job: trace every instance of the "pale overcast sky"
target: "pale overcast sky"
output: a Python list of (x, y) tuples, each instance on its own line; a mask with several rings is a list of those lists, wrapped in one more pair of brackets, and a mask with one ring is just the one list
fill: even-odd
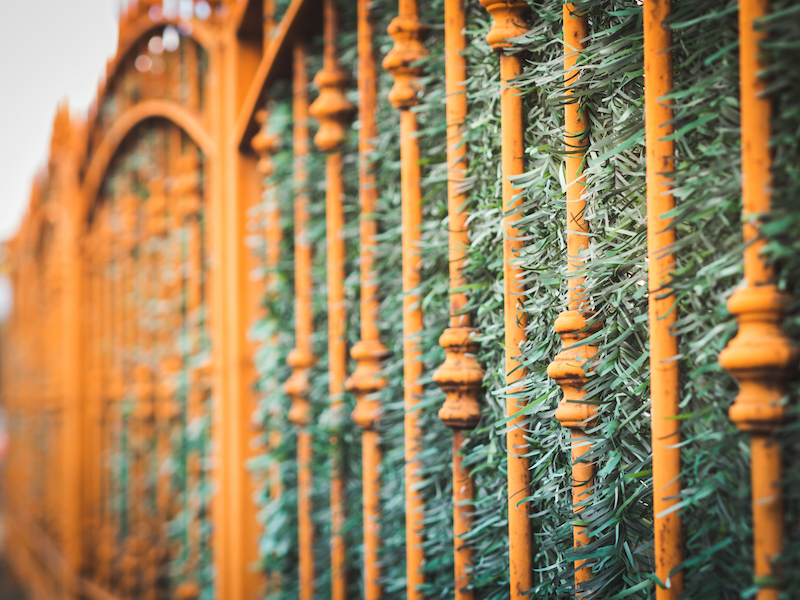
[(74, 114), (84, 115), (95, 94), (98, 79), (105, 70), (105, 60), (117, 50), (116, 0), (0, 0), (1, 15), (0, 20), (0, 240), (6, 239), (15, 233), (27, 204), (31, 182), (35, 173), (44, 163), (49, 143), (52, 121), (58, 101), (67, 97)]

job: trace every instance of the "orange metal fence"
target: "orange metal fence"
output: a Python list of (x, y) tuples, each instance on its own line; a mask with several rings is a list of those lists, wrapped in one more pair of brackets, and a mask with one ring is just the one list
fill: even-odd
[[(270, 0), (211, 2), (204, 18), (169, 15), (159, 2), (141, 0), (120, 17), (120, 44), (86, 123), (77, 122), (63, 106), (56, 117), (47, 174), (36, 180), (27, 219), (8, 249), (17, 307), (4, 328), (3, 399), (14, 440), (25, 440), (6, 463), (3, 510), (16, 545), (11, 562), (39, 598), (198, 598), (212, 584), (218, 599), (247, 600), (259, 597), (265, 577), (250, 567), (259, 555), (254, 483), (245, 465), (263, 443), (253, 431), (255, 348), (246, 331), (261, 312), (261, 297), (274, 291), (274, 276), (254, 280), (250, 209), (275, 190), (263, 185), (278, 146), (262, 108), (276, 80), (289, 80), (293, 93), (295, 347), (287, 359), (293, 374), (285, 383), (297, 436), (300, 599), (310, 600), (315, 593), (314, 534), (310, 508), (312, 443), (308, 429), (313, 327), (312, 250), (306, 238), (309, 215), (308, 153), (325, 152), (330, 404), (337, 411), (346, 388), (359, 398), (352, 418), (362, 430), (363, 468), (364, 591), (368, 599), (380, 598), (380, 440), (375, 424), (381, 413), (373, 394), (385, 385), (379, 366), (386, 353), (375, 320), (379, 293), (374, 278), (376, 221), (367, 217), (360, 222), (360, 341), (350, 350), (357, 367), (348, 380), (345, 336), (342, 146), (349, 121), (358, 110), (360, 212), (371, 216), (377, 197), (372, 153), (379, 62), (368, 0), (358, 0), (358, 106), (346, 99), (352, 85), (339, 63), (338, 11), (334, 0), (293, 0), (279, 16)], [(467, 114), (464, 1), (446, 0), (445, 15), (450, 291), (450, 326), (439, 339), (447, 358), (433, 376), (448, 398), (438, 415), (453, 434), (455, 597), (470, 600), (470, 551), (462, 539), (470, 532), (473, 485), (459, 453), (464, 432), (477, 424), (483, 370), (476, 359), (473, 318), (462, 292), (469, 215), (462, 186), (466, 163), (461, 127)], [(671, 103), (661, 99), (671, 88), (670, 36), (663, 23), (670, 11), (669, 0), (644, 0), (645, 49), (655, 512), (669, 509), (680, 489), (677, 438), (677, 340), (669, 334), (673, 230), (666, 231), (671, 207)], [(797, 352), (780, 329), (783, 299), (755, 241), (744, 255), (747, 284), (729, 302), (741, 330), (720, 359), (742, 385), (730, 417), (752, 437), (756, 573), (768, 577), (782, 546), (781, 456), (768, 435), (782, 420), (782, 381)], [(533, 531), (523, 498), (531, 480), (516, 386), (524, 374), (518, 359), (525, 336), (525, 316), (520, 307), (518, 191), (511, 179), (524, 171), (522, 98), (512, 82), (522, 71), (522, 57), (507, 40), (527, 31), (528, 3), (514, 0), (480, 0), (494, 22), (487, 41), (500, 54), (502, 181), (505, 287), (509, 543), (510, 597), (521, 598), (532, 585)], [(574, 512), (581, 513), (595, 474), (584, 429), (595, 420), (595, 406), (584, 401), (585, 369), (595, 347), (582, 343), (598, 324), (583, 308), (581, 268), (587, 231), (582, 193), (586, 126), (574, 80), (589, 25), (577, 5), (564, 4), (567, 246), (572, 276), (567, 307), (554, 326), (564, 345), (547, 372), (564, 390), (556, 417), (572, 434)], [(422, 361), (415, 341), (421, 330), (419, 232), (422, 221), (420, 155), (415, 111), (426, 48), (416, 0), (401, 0), (389, 30), (395, 42), (382, 65), (395, 79), (389, 99), (400, 114), (403, 262), (404, 385), (407, 409), (421, 392)], [(754, 21), (767, 12), (763, 0), (740, 1), (744, 215), (758, 215), (769, 210), (769, 103), (761, 97)], [(423, 598), (422, 510), (417, 461), (421, 433), (414, 411), (405, 414), (407, 596)], [(335, 462), (330, 485), (332, 598), (346, 599), (346, 555), (341, 531), (348, 505), (343, 470)], [(675, 512), (655, 518), (657, 575), (664, 581), (682, 559), (681, 522)], [(263, 261), (268, 271), (280, 261), (280, 212), (270, 202)], [(311, 38), (323, 32), (322, 70), (309, 74)], [(678, 598), (682, 585), (679, 573), (657, 598)], [(591, 565), (576, 564), (576, 585), (592, 577)], [(748, 219), (744, 228), (747, 241), (757, 239), (759, 221)], [(581, 546), (589, 537), (576, 516), (574, 543)], [(778, 598), (779, 588), (765, 587), (758, 599)], [(312, 74), (320, 93), (312, 103), (308, 90)], [(320, 122), (312, 146), (308, 119)], [(269, 493), (281, 494), (279, 476)], [(276, 447), (280, 435), (263, 442)]]

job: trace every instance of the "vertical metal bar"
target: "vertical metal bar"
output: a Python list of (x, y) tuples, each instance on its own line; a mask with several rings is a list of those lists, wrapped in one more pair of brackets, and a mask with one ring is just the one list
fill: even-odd
[(110, 221), (110, 210), (108, 204), (104, 204), (98, 214), (98, 230), (100, 235), (102, 292), (102, 330), (101, 347), (103, 379), (99, 426), (100, 432), (101, 461), (100, 468), (102, 525), (99, 553), (100, 561), (98, 570), (99, 580), (106, 587), (110, 586), (112, 575), (113, 544), (114, 534), (111, 511), (111, 477), (108, 465), (112, 425), (111, 416), (113, 377), (113, 353), (112, 342), (113, 316), (112, 237)]
[(416, 117), (410, 108), (417, 104), (418, 78), (423, 71), (416, 63), (428, 55), (422, 41), (424, 27), (418, 18), (417, 0), (399, 0), (399, 15), (389, 24), (388, 31), (395, 44), (383, 61), (383, 68), (396, 79), (388, 99), (400, 112), (401, 164), (403, 332), (404, 378), (404, 418), (406, 542), (407, 599), (420, 600), (423, 596), (420, 586), (424, 585), (423, 562), (423, 498), (418, 488), (421, 481), (420, 467), (417, 461), (422, 433), (418, 421), (418, 416), (414, 409), (422, 393), (422, 387), (419, 381), (423, 371), (422, 357), (416, 339), (422, 330), (422, 314), (418, 289), (421, 282), (419, 246), (422, 210), (420, 151), (416, 136), (418, 126)]
[[(109, 404), (107, 414), (107, 429), (109, 458), (122, 447), (122, 421), (120, 417), (121, 401), (124, 394), (123, 355), (124, 310), (124, 288), (122, 248), (120, 242), (119, 212), (120, 203), (117, 198), (109, 206), (110, 232), (109, 249), (111, 260), (111, 311), (110, 350), (111, 361), (110, 370), (111, 379)], [(121, 481), (114, 477), (113, 471), (109, 466), (109, 502), (111, 531), (110, 550), (112, 591), (121, 591), (123, 582), (121, 568), (122, 549), (119, 543), (123, 536), (122, 506), (114, 500), (114, 495), (121, 499)]]
[[(181, 91), (182, 104), (191, 111), (198, 112), (201, 110), (200, 102), (201, 92), (200, 87), (202, 84), (200, 76), (198, 51), (199, 49), (198, 45), (193, 41), (187, 41), (183, 46), (181, 54), (183, 60), (181, 66), (186, 72), (186, 82), (185, 86)], [(167, 69), (166, 74), (170, 73)]]
[[(184, 238), (184, 250), (182, 276), (186, 301), (186, 325), (184, 354), (190, 359), (185, 367), (187, 380), (185, 426), (202, 417), (202, 404), (204, 393), (201, 384), (199, 368), (192, 366), (191, 358), (198, 350), (197, 345), (200, 339), (198, 317), (202, 299), (202, 255), (200, 219), (202, 203), (198, 188), (198, 159), (192, 148), (177, 159), (176, 180), (177, 212)], [(186, 538), (189, 546), (186, 560), (186, 579), (174, 590), (177, 600), (196, 600), (203, 593), (200, 584), (202, 524), (200, 522), (201, 507), (192, 503), (192, 489), (200, 485), (202, 465), (202, 450), (198, 449), (189, 453), (187, 448), (187, 462), (186, 493), (189, 498), (185, 506), (189, 513)]]
[(158, 261), (160, 227), (163, 217), (158, 211), (157, 200), (151, 193), (144, 205), (144, 236), (142, 266), (145, 283), (145, 303), (148, 314), (147, 321), (149, 325), (144, 343), (144, 364), (146, 368), (142, 374), (142, 384), (144, 388), (141, 395), (148, 407), (142, 416), (146, 424), (146, 436), (149, 441), (148, 448), (152, 456), (148, 457), (150, 470), (149, 477), (153, 479), (148, 483), (150, 508), (148, 532), (149, 546), (146, 550), (144, 576), (145, 600), (160, 600), (160, 581), (164, 554), (160, 515), (158, 509), (158, 487), (160, 459), (159, 450), (159, 433), (156, 410), (158, 397), (156, 387), (155, 373), (159, 361), (158, 352), (158, 325), (157, 312), (159, 304)]
[[(148, 182), (149, 196), (147, 200), (148, 226), (152, 256), (154, 313), (153, 318), (152, 365), (154, 381), (154, 451), (157, 464), (161, 465), (170, 458), (169, 448), (171, 409), (171, 379), (174, 375), (167, 349), (172, 328), (167, 318), (170, 291), (165, 280), (165, 267), (169, 259), (166, 214), (166, 199), (163, 180), (155, 179)], [(168, 474), (162, 469), (158, 469), (155, 476), (155, 535), (158, 542), (150, 551), (149, 563), (156, 580), (163, 575), (170, 555), (167, 542), (167, 526), (170, 516), (170, 503), (171, 485)]]
[[(329, 388), (331, 410), (341, 414), (347, 369), (346, 308), (344, 290), (346, 248), (344, 234), (344, 188), (342, 176), (342, 147), (347, 137), (346, 127), (355, 109), (344, 94), (350, 77), (339, 65), (336, 43), (338, 32), (338, 12), (333, 0), (323, 0), (324, 56), (322, 69), (313, 79), (319, 90), (319, 96), (310, 107), (310, 115), (318, 120), (320, 125), (314, 141), (319, 150), (328, 153), (326, 160), (326, 229), (327, 251)], [(345, 600), (347, 593), (347, 569), (343, 529), (345, 517), (345, 501), (341, 450), (338, 438), (334, 436), (331, 440), (331, 594), (332, 600)]]
[[(275, 186), (269, 179), (275, 170), (272, 156), (279, 150), (280, 138), (271, 132), (268, 124), (269, 114), (267, 110), (262, 110), (256, 116), (261, 126), (259, 132), (252, 138), (251, 146), (259, 158), (256, 168), (259, 178), (263, 181), (264, 189), (263, 195), (265, 207), (265, 229), (264, 233), (266, 245), (264, 261), (266, 272), (264, 290), (267, 295), (274, 298), (276, 294), (277, 277), (275, 272), (280, 260), (282, 237), (280, 206), (275, 196)], [(278, 461), (273, 461), (266, 476), (271, 501), (280, 498), (283, 492), (281, 466)], [(280, 572), (268, 566), (266, 575), (268, 588), (275, 590), (280, 588)], [(267, 441), (269, 452), (280, 447), (282, 437), (279, 430), (273, 428)], [(276, 345), (280, 343), (277, 334), (268, 342)], [(274, 416), (269, 414), (270, 420)], [(267, 7), (265, 2), (265, 12)]]
[(275, 0), (263, 0), (262, 8), (263, 12), (263, 54), (266, 55), (270, 44), (275, 26)]
[(100, 535), (102, 522), (101, 471), (102, 439), (101, 421), (102, 403), (102, 356), (101, 347), (103, 303), (102, 298), (102, 247), (98, 224), (95, 221), (89, 235), (88, 252), (84, 255), (88, 264), (90, 295), (90, 301), (86, 315), (88, 319), (85, 339), (90, 349), (91, 365), (86, 383), (89, 394), (87, 410), (87, 455), (85, 460), (87, 484), (89, 489), (87, 512), (88, 516), (87, 529), (84, 533), (86, 565), (91, 576), (97, 578), (100, 555), (98, 551), (102, 539)]
[(679, 413), (679, 385), (678, 338), (670, 333), (677, 315), (670, 285), (676, 259), (674, 251), (670, 250), (676, 239), (675, 230), (671, 227), (672, 219), (664, 216), (675, 207), (672, 174), (674, 167), (674, 142), (669, 138), (674, 130), (672, 100), (663, 98), (673, 89), (672, 40), (671, 30), (664, 23), (671, 13), (671, 0), (646, 0), (643, 6), (644, 34), (646, 167), (648, 230), (648, 264), (652, 437), (653, 454), (654, 520), (656, 575), (662, 584), (656, 587), (656, 600), (676, 600), (683, 590), (683, 576), (681, 572), (673, 572), (683, 560), (683, 540), (680, 513), (674, 511), (666, 515), (661, 514), (676, 504), (681, 489), (680, 476), (679, 421), (675, 418)]
[(372, 156), (374, 139), (377, 135), (376, 109), (377, 99), (377, 64), (375, 56), (374, 37), (370, 0), (358, 0), (358, 41), (359, 139), (359, 193), (361, 216), (359, 225), (361, 297), (360, 301), (361, 333), (360, 340), (352, 347), (351, 354), (357, 365), (345, 386), (359, 399), (351, 417), (362, 430), (362, 486), (364, 558), (363, 571), (364, 593), (365, 600), (377, 600), (382, 596), (381, 573), (378, 555), (380, 544), (380, 472), (382, 457), (379, 435), (375, 427), (382, 408), (373, 396), (387, 384), (381, 376), (380, 363), (388, 354), (380, 339), (376, 318), (379, 302), (374, 263), (375, 237), (377, 233), (377, 221), (372, 217), (378, 197)]
[(720, 364), (737, 379), (741, 389), (728, 415), (739, 429), (750, 434), (755, 577), (760, 588), (757, 600), (778, 600), (782, 586), (781, 574), (774, 561), (783, 549), (784, 504), (781, 486), (782, 472), (780, 449), (772, 434), (786, 418), (783, 400), (786, 393), (785, 381), (790, 368), (798, 359), (798, 349), (781, 328), (789, 298), (776, 287), (774, 269), (761, 254), (766, 243), (760, 233), (760, 216), (771, 210), (771, 107), (769, 98), (765, 96), (766, 82), (758, 75), (763, 66), (760, 44), (766, 39), (766, 34), (757, 28), (757, 21), (769, 13), (769, 0), (739, 0), (741, 134), (744, 255), (744, 286), (737, 289), (728, 302), (728, 310), (737, 317), (739, 332), (719, 356)]
[(296, 346), (289, 355), (287, 362), (293, 371), (285, 386), (285, 391), (293, 399), (288, 418), (297, 428), (299, 559), (299, 600), (312, 600), (315, 588), (315, 575), (313, 550), (314, 538), (311, 498), (311, 464), (312, 457), (311, 438), (307, 428), (310, 416), (309, 389), (309, 369), (317, 362), (312, 352), (313, 314), (312, 305), (313, 283), (311, 270), (312, 266), (312, 249), (308, 236), (308, 175), (306, 163), (309, 150), (309, 112), (307, 61), (307, 49), (301, 41), (293, 47), (293, 118), (294, 122), (293, 135), (295, 161), (294, 166), (295, 196), (294, 204), (295, 246), (295, 314)]
[[(564, 396), (555, 415), (563, 426), (571, 430), (573, 494), (573, 509), (576, 515), (582, 511), (591, 494), (594, 474), (594, 463), (582, 457), (591, 449), (584, 428), (592, 424), (597, 408), (584, 400), (584, 389), (586, 382), (585, 365), (597, 351), (592, 345), (580, 345), (584, 339), (599, 328), (599, 323), (589, 324), (590, 313), (585, 310), (584, 278), (579, 272), (585, 261), (582, 255), (587, 247), (587, 225), (583, 217), (586, 203), (584, 195), (585, 178), (582, 173), (587, 143), (587, 120), (575, 95), (574, 87), (579, 74), (578, 60), (588, 33), (588, 19), (578, 12), (574, 4), (565, 4), (563, 10), (565, 84), (567, 101), (565, 106), (566, 170), (566, 199), (567, 209), (566, 226), (568, 265), (568, 308), (556, 319), (555, 330), (562, 339), (563, 348), (548, 368), (548, 375), (562, 387)], [(591, 568), (582, 560), (576, 560), (575, 585), (580, 590), (582, 584), (591, 578)], [(576, 525), (572, 528), (575, 548), (585, 546), (589, 540), (585, 526)]]
[[(524, 407), (524, 403), (517, 395), (520, 389), (514, 386), (524, 377), (525, 372), (519, 361), (521, 346), (524, 342), (527, 317), (522, 307), (524, 290), (519, 282), (522, 276), (522, 269), (514, 263), (523, 245), (517, 223), (521, 201), (517, 196), (521, 192), (509, 179), (524, 172), (523, 105), (522, 97), (510, 82), (521, 74), (522, 68), (522, 54), (506, 52), (513, 46), (506, 40), (525, 34), (530, 11), (527, 2), (516, 0), (481, 0), (481, 4), (493, 17), (493, 25), (486, 39), (493, 50), (500, 52), (501, 86), (501, 133), (504, 245), (503, 249), (504, 275), (505, 351), (506, 382), (509, 389), (506, 405), (507, 416), (517, 415)], [(510, 591), (512, 599), (520, 599), (526, 591), (533, 587), (533, 539), (527, 503), (521, 503), (530, 485), (530, 465), (527, 456), (523, 416), (517, 416), (509, 422), (507, 437), (508, 467)]]
[[(135, 370), (134, 360), (137, 325), (134, 300), (134, 281), (136, 265), (134, 253), (137, 242), (137, 212), (138, 198), (126, 194), (120, 201), (120, 227), (119, 236), (121, 261), (121, 297), (122, 325), (120, 354), (123, 381), (122, 396), (119, 400), (136, 401)], [(140, 458), (136, 451), (139, 441), (138, 415), (133, 413), (123, 419), (127, 433), (128, 445), (124, 459), (128, 465), (126, 497), (126, 533), (122, 549), (121, 569), (122, 573), (121, 588), (129, 595), (136, 594), (139, 581), (139, 541), (137, 537), (141, 505), (139, 495)], [(121, 405), (120, 413), (127, 411)]]
[(238, 169), (238, 188), (240, 196), (239, 233), (239, 252), (241, 292), (241, 344), (244, 361), (241, 375), (242, 393), (238, 419), (240, 424), (237, 435), (240, 454), (237, 462), (240, 473), (241, 490), (235, 497), (239, 504), (238, 519), (241, 523), (241, 555), (235, 559), (241, 576), (241, 597), (246, 600), (260, 596), (263, 585), (263, 575), (254, 568), (259, 559), (259, 539), (263, 530), (258, 518), (258, 507), (255, 499), (259, 486), (256, 475), (247, 466), (262, 453), (264, 449), (259, 428), (252, 419), (260, 397), (256, 389), (258, 378), (255, 361), (258, 349), (258, 341), (247, 334), (252, 326), (262, 315), (264, 281), (259, 273), (263, 268), (263, 258), (254, 252), (249, 241), (259, 232), (253, 225), (253, 211), (259, 210), (261, 202), (261, 188), (253, 175), (255, 164), (252, 156), (242, 154), (239, 158), (241, 162)]
[(467, 299), (462, 289), (466, 282), (462, 270), (470, 243), (467, 222), (469, 214), (464, 208), (468, 196), (462, 189), (467, 167), (466, 157), (467, 149), (462, 133), (467, 112), (467, 100), (465, 82), (467, 77), (466, 46), (464, 0), (446, 0), (444, 8), (445, 15), (446, 105), (447, 138), (450, 302), (450, 322), (439, 341), (446, 354), (445, 361), (433, 375), (434, 380), (446, 394), (446, 400), (437, 416), (453, 431), (453, 489), (454, 567), (455, 599), (460, 600), (471, 600), (475, 597), (471, 585), (470, 569), (473, 552), (464, 539), (472, 524), (472, 503), (474, 499), (474, 483), (468, 471), (464, 469), (461, 448), (466, 437), (465, 430), (474, 428), (480, 418), (480, 398), (484, 372), (477, 360), (478, 344), (470, 339), (475, 330), (472, 326), (472, 315), (465, 311)]

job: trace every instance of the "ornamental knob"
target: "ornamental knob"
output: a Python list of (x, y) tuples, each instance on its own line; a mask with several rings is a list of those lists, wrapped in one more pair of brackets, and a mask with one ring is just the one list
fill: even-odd
[(318, 97), (309, 108), (309, 114), (320, 122), (319, 129), (313, 140), (320, 151), (326, 152), (338, 150), (346, 139), (347, 133), (346, 126), (355, 111), (355, 107), (346, 97), (344, 91), (349, 81), (349, 75), (337, 65), (322, 68), (313, 79), (320, 92)]
[(719, 355), (719, 363), (736, 378), (741, 388), (734, 403), (729, 410), (729, 416), (740, 430), (759, 433), (769, 433), (785, 420), (784, 391), (783, 384), (791, 369), (797, 362), (799, 351), (781, 328), (789, 298), (773, 285), (748, 286), (738, 290), (728, 300), (728, 309), (738, 320), (739, 330), (736, 336)]
[(433, 373), (433, 380), (445, 392), (446, 400), (438, 414), (443, 423), (453, 429), (473, 429), (480, 419), (480, 405), (478, 398), (483, 381), (484, 373), (476, 357), (480, 346), (471, 338), (476, 330), (468, 327), (446, 328), (439, 340), (440, 345), (445, 349), (446, 357), (444, 363)]
[(257, 111), (256, 120), (261, 124), (261, 128), (251, 141), (251, 147), (259, 158), (259, 160), (256, 167), (260, 175), (266, 177), (272, 174), (274, 170), (274, 165), (271, 157), (280, 149), (280, 137), (271, 132), (268, 127), (269, 115), (267, 110)]
[(388, 97), (393, 106), (398, 109), (407, 109), (417, 104), (417, 95), (420, 89), (417, 79), (422, 74), (422, 69), (417, 63), (428, 56), (428, 52), (421, 41), (426, 28), (414, 17), (398, 16), (392, 20), (387, 30), (394, 41), (394, 46), (384, 59), (382, 65), (395, 79), (394, 85)]
[(284, 390), (292, 399), (292, 405), (288, 414), (289, 421), (297, 426), (304, 426), (308, 424), (310, 416), (310, 403), (308, 399), (308, 393), (310, 388), (308, 378), (308, 371), (316, 362), (315, 357), (309, 352), (296, 348), (289, 353), (286, 361), (292, 370), (292, 374), (284, 384)]
[(496, 51), (513, 46), (508, 40), (524, 34), (529, 30), (528, 21), (530, 14), (528, 3), (523, 0), (480, 0), (481, 5), (489, 12), (493, 19), (493, 24), (486, 38), (487, 43)]
[(597, 407), (584, 400), (584, 387), (588, 378), (585, 371), (586, 363), (597, 353), (594, 346), (582, 343), (588, 336), (600, 330), (600, 322), (589, 325), (588, 318), (592, 313), (574, 311), (565, 311), (560, 314), (555, 323), (555, 330), (562, 339), (563, 346), (562, 350), (548, 367), (547, 374), (563, 389), (563, 398), (556, 411), (556, 417), (564, 427), (574, 429), (585, 427), (595, 415)]
[(363, 429), (374, 429), (381, 412), (381, 405), (372, 396), (386, 385), (386, 381), (381, 374), (381, 363), (388, 355), (388, 350), (377, 340), (364, 340), (355, 344), (351, 350), (351, 356), (358, 363), (355, 370), (345, 383), (347, 390), (357, 396), (358, 401), (354, 410), (351, 414), (352, 420)]

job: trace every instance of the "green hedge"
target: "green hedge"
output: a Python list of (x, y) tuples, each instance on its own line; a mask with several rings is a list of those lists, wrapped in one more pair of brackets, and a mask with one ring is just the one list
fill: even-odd
[[(717, 365), (717, 355), (737, 329), (724, 304), (742, 277), (741, 182), (739, 151), (737, 4), (681, 0), (670, 19), (675, 45), (676, 211), (678, 266), (675, 283), (680, 341), (683, 462), (681, 510), (686, 540), (686, 599), (739, 598), (752, 587), (748, 439), (731, 425), (726, 412), (736, 393), (735, 381)], [(592, 563), (596, 575), (590, 585), (603, 599), (654, 597), (647, 295), (642, 8), (636, 1), (592, 0), (580, 3), (590, 18), (590, 37), (581, 60), (581, 101), (590, 123), (586, 169), (587, 219), (590, 233), (584, 272), (590, 305), (601, 324), (588, 390), (600, 407), (600, 419), (590, 430), (598, 472), (591, 505), (582, 514), (593, 540), (578, 554)], [(525, 248), (519, 257), (525, 271), (529, 325), (523, 360), (529, 371), (525, 384), (533, 482), (529, 496), (536, 542), (534, 598), (570, 598), (573, 594), (572, 504), (568, 434), (553, 417), (561, 392), (544, 371), (561, 346), (552, 324), (566, 302), (565, 209), (563, 183), (563, 87), (562, 4), (554, 0), (532, 1), (531, 31), (517, 40), (527, 60), (519, 82), (525, 98), (526, 173), (516, 181), (523, 188)], [(482, 420), (469, 437), (464, 456), (476, 479), (475, 525), (469, 541), (475, 549), (474, 579), (477, 598), (508, 598), (505, 456), (499, 88), (499, 60), (484, 41), (491, 20), (476, 0), (468, 0), (468, 125), (471, 248), (465, 270), (486, 373)], [(437, 340), (448, 319), (447, 235), (444, 92), (443, 1), (420, 3), (429, 30), (419, 117), (423, 167), (424, 212), (421, 299), (426, 324), (419, 342), (426, 368), (418, 407), (424, 438), (420, 461), (424, 472), (426, 596), (430, 598), (453, 597), (451, 509), (450, 434), (435, 415), (445, 398), (430, 377), (444, 357)], [(405, 597), (402, 318), (398, 115), (385, 98), (393, 80), (381, 73), (376, 160), (381, 195), (375, 215), (381, 226), (378, 247), (381, 333), (391, 355), (383, 371), (389, 383), (381, 394), (383, 409), (382, 563), (386, 599)], [(272, 589), (270, 597), (296, 597), (296, 513), (294, 436), (284, 417), (289, 403), (278, 385), (286, 379), (285, 353), (293, 345), (291, 265), (291, 153), (290, 92), (282, 87), (273, 94), (285, 141), (275, 177), (285, 220), (287, 242), (278, 297), (270, 301), (273, 316), (257, 326), (263, 335), (276, 333), (279, 344), (265, 343), (259, 358), (263, 379), (265, 428), (283, 431), (284, 445), (257, 460), (261, 467), (278, 460), (283, 470), (285, 493), (279, 502), (265, 502), (264, 567), (284, 573), (282, 590)], [(766, 228), (783, 285), (800, 298), (800, 255), (796, 251), (800, 225), (795, 204), (800, 188), (797, 139), (800, 128), (800, 81), (796, 69), (800, 48), (794, 33), (800, 8), (796, 0), (778, 0), (775, 17), (765, 24), (774, 34), (768, 50), (776, 66), (768, 72), (776, 104), (776, 213)], [(325, 417), (325, 300), (322, 292), (315, 307), (318, 362), (314, 387), (315, 517), (318, 528), (319, 598), (328, 597), (328, 495), (330, 422)], [(348, 538), (352, 555), (354, 596), (359, 596), (360, 478), (358, 429), (346, 423), (342, 432), (348, 468)], [(353, 130), (347, 166), (349, 268), (347, 281), (350, 341), (358, 340), (357, 183)], [(800, 560), (800, 533), (795, 516), (800, 485), (796, 470), (787, 469), (788, 543), (785, 559), (790, 568)], [(324, 291), (324, 186), (315, 183), (312, 230), (316, 246), (315, 285)], [(375, 0), (377, 46), (381, 58), (393, 47), (385, 28), (398, 9), (393, 1)], [(343, 6), (342, 64), (356, 74), (354, 8)], [(787, 465), (798, 452), (797, 425), (785, 427)], [(793, 303), (788, 326), (795, 339), (800, 331), (800, 303)], [(314, 153), (312, 182), (324, 181), (322, 157)], [(796, 597), (800, 583), (794, 581), (785, 597)]]

